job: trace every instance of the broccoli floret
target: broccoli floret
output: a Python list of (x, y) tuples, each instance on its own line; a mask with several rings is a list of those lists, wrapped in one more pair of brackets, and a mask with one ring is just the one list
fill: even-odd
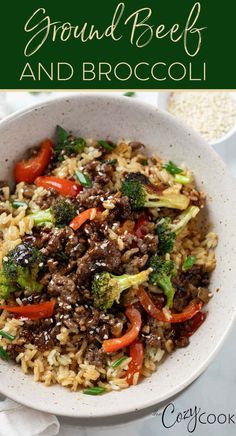
[(3, 264), (0, 276), (0, 294), (3, 298), (7, 298), (10, 292), (13, 292), (20, 288), (33, 293), (41, 291), (42, 285), (37, 282), (38, 274), (43, 265), (43, 254), (35, 247), (29, 243), (21, 243), (8, 253), (8, 255), (3, 260)]
[(94, 298), (94, 305), (104, 310), (110, 309), (115, 302), (119, 303), (120, 296), (122, 292), (132, 286), (139, 285), (144, 282), (148, 280), (148, 277), (151, 271), (150, 268), (146, 270), (134, 275), (125, 274), (120, 276), (116, 276), (104, 271), (95, 275), (92, 284), (92, 290)]
[(3, 271), (2, 269), (0, 272), (0, 298), (6, 299), (8, 298), (11, 291), (12, 290), (8, 280)]
[(46, 225), (65, 226), (70, 223), (71, 220), (75, 217), (77, 213), (77, 209), (76, 205), (71, 202), (70, 200), (66, 199), (59, 199), (48, 209), (44, 210), (40, 210), (29, 215), (34, 221), (34, 225), (37, 226)]
[(175, 291), (171, 281), (172, 277), (176, 274), (176, 270), (174, 262), (172, 260), (168, 260), (168, 261), (157, 255), (151, 257), (149, 265), (152, 269), (152, 271), (149, 276), (149, 282), (154, 285), (159, 286), (163, 291), (166, 297), (166, 306), (171, 308), (173, 305), (173, 300)]
[(165, 254), (171, 252), (173, 249), (176, 237), (176, 233), (172, 231), (171, 226), (171, 218), (167, 217), (161, 220), (158, 224), (156, 230), (156, 232), (158, 236), (158, 250), (160, 254)]
[(158, 223), (156, 231), (159, 239), (158, 249), (160, 254), (165, 254), (172, 251), (176, 237), (186, 226), (191, 219), (196, 217), (196, 216), (200, 210), (197, 206), (189, 206), (184, 212), (179, 215), (177, 219), (173, 223), (169, 217), (164, 218)]
[(150, 207), (156, 208), (163, 207), (184, 210), (188, 207), (189, 203), (189, 199), (185, 195), (177, 193), (168, 194), (162, 193), (158, 190), (156, 186), (151, 183), (148, 178), (140, 173), (129, 173), (125, 178), (122, 184), (121, 191), (123, 195), (128, 197), (130, 201), (131, 205), (134, 210), (137, 210), (143, 207)]
[(56, 126), (56, 132), (57, 142), (54, 148), (54, 156), (55, 156), (57, 160), (62, 161), (64, 160), (65, 156), (70, 156), (73, 154), (78, 154), (83, 152), (86, 145), (86, 141), (82, 138), (76, 138), (70, 134), (60, 126)]

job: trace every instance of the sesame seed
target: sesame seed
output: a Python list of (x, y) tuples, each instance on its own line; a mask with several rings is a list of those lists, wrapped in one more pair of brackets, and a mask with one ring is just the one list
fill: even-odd
[(236, 122), (236, 102), (232, 94), (225, 92), (171, 92), (167, 108), (169, 112), (175, 115), (188, 125), (196, 130), (208, 141), (213, 142), (227, 134), (232, 129)]

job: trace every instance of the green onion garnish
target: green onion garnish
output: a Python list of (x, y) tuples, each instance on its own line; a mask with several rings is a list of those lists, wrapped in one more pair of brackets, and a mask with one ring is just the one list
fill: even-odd
[(13, 336), (5, 331), (4, 330), (0, 330), (0, 335), (5, 338), (12, 341), (13, 339), (14, 341), (14, 336)]
[(90, 388), (84, 389), (83, 392), (84, 394), (89, 395), (100, 395), (106, 391), (106, 389), (102, 387), (92, 387)]
[(1, 346), (0, 347), (0, 358), (1, 358), (6, 361), (10, 359), (9, 358), (7, 351)]
[(176, 183), (180, 183), (180, 184), (184, 185), (188, 184), (192, 182), (192, 178), (191, 177), (180, 174), (176, 174), (174, 178), (174, 180)]
[(114, 151), (113, 150), (116, 146), (114, 144), (112, 145), (103, 140), (99, 140), (98, 143), (104, 148), (110, 151)]
[(28, 207), (28, 204), (24, 201), (17, 200), (13, 200), (12, 205), (12, 207), (16, 209), (20, 207), (24, 206)]
[(75, 173), (76, 177), (79, 181), (82, 186), (86, 187), (90, 187), (92, 186), (92, 182), (89, 176), (85, 174), (78, 170)]
[(63, 143), (67, 141), (69, 136), (68, 132), (64, 129), (61, 126), (57, 125), (56, 130), (56, 135), (59, 143)]
[(146, 166), (148, 165), (148, 160), (147, 159), (143, 159), (141, 160), (140, 161), (141, 165)]
[(112, 159), (102, 162), (113, 166), (114, 165), (117, 163), (117, 159)]
[(111, 368), (116, 368), (121, 365), (121, 363), (127, 359), (127, 356), (123, 356), (121, 357), (114, 362), (111, 366), (113, 367)]
[(173, 175), (182, 173), (183, 171), (183, 170), (179, 168), (171, 161), (168, 161), (170, 162), (164, 164), (163, 167), (165, 169), (171, 174)]
[(192, 267), (196, 262), (196, 257), (194, 256), (190, 256), (188, 257), (184, 260), (184, 261), (182, 265), (182, 270), (185, 271), (186, 271)]
[(123, 95), (127, 97), (131, 97), (135, 96), (136, 93), (131, 91), (124, 93)]

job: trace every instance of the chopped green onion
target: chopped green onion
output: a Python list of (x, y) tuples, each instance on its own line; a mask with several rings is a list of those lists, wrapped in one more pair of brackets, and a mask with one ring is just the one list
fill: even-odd
[(17, 200), (13, 200), (12, 205), (12, 207), (16, 209), (20, 207), (24, 206), (28, 207), (28, 203), (24, 201)]
[(125, 361), (127, 358), (127, 356), (123, 356), (121, 357), (114, 362), (111, 366), (113, 367), (111, 368), (116, 368), (121, 365), (121, 363)]
[(124, 93), (123, 95), (127, 97), (131, 97), (135, 96), (136, 93), (131, 91)]
[(117, 163), (117, 159), (111, 159), (103, 162), (107, 164), (110, 165), (115, 165)]
[(89, 395), (100, 395), (106, 391), (106, 389), (102, 387), (92, 387), (90, 388), (84, 389), (83, 392), (84, 394)]
[(98, 143), (104, 148), (110, 151), (114, 151), (113, 150), (116, 146), (114, 144), (112, 145), (103, 140), (99, 140)]
[(78, 154), (83, 152), (85, 147), (86, 147), (86, 141), (82, 138), (76, 138), (71, 141), (71, 145), (74, 149), (77, 154), (78, 152)]
[(13, 336), (5, 331), (4, 330), (0, 330), (0, 335), (5, 338), (12, 341), (13, 339), (14, 341), (14, 336)]
[(148, 164), (148, 160), (146, 159), (142, 159), (141, 161), (140, 159), (140, 164), (144, 166), (147, 166)]
[(163, 168), (167, 170), (169, 173), (173, 175), (182, 173), (183, 171), (183, 170), (179, 168), (171, 161), (169, 161), (169, 162), (163, 165)]
[(176, 174), (174, 178), (174, 180), (176, 183), (180, 183), (180, 184), (184, 185), (188, 184), (192, 182), (192, 178), (191, 176), (187, 176), (179, 174)]
[(56, 128), (56, 135), (59, 143), (63, 143), (68, 140), (69, 135), (67, 131), (60, 126), (58, 125)]
[(90, 187), (92, 186), (92, 182), (89, 176), (85, 174), (80, 171), (77, 170), (75, 173), (76, 177), (79, 181), (82, 186), (86, 187)]
[(188, 269), (192, 268), (192, 267), (196, 262), (196, 257), (194, 256), (190, 256), (188, 257), (184, 260), (184, 261), (182, 265), (182, 269), (183, 271), (187, 271)]
[(10, 359), (9, 358), (7, 351), (1, 346), (0, 347), (0, 358), (1, 358), (6, 361)]

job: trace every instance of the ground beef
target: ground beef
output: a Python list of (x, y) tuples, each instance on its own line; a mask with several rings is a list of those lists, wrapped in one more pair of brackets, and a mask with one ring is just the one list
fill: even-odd
[(102, 348), (93, 347), (87, 349), (84, 357), (88, 364), (98, 366), (96, 367), (101, 367), (105, 364), (107, 356), (107, 355), (102, 349)]
[(56, 199), (61, 198), (57, 196), (59, 195), (58, 194), (55, 190), (51, 189), (48, 189), (43, 196), (41, 196), (35, 200), (35, 203), (41, 208), (39, 209), (45, 210), (51, 207), (55, 200)]
[(204, 270), (201, 266), (197, 265), (196, 265), (191, 268), (185, 272), (182, 272), (179, 276), (178, 274), (178, 279), (177, 279), (180, 286), (185, 286), (189, 284), (190, 283), (195, 286), (208, 286), (209, 284), (209, 273)]
[(23, 190), (23, 194), (25, 198), (30, 199), (33, 197), (35, 189), (36, 188), (35, 185), (27, 184), (25, 184)]
[(135, 152), (141, 149), (141, 148), (145, 148), (145, 145), (143, 143), (136, 141), (132, 141), (134, 142), (130, 142), (129, 145), (131, 148), (132, 152)]
[(199, 287), (198, 289), (198, 293), (197, 295), (200, 300), (205, 304), (207, 304), (209, 301), (211, 297), (211, 295), (208, 288), (204, 287)]
[(185, 347), (189, 345), (189, 337), (185, 336), (183, 336), (179, 338), (174, 340), (174, 343), (177, 348), (181, 348)]
[(146, 266), (148, 259), (148, 255), (146, 254), (142, 256), (134, 256), (126, 266), (126, 273), (131, 274), (136, 274), (140, 271)]
[(57, 297), (57, 296), (61, 296), (62, 300), (69, 304), (76, 303), (76, 302), (78, 298), (78, 292), (76, 289), (76, 285), (72, 279), (68, 277), (60, 275), (59, 273), (54, 273), (48, 285), (47, 291), (49, 295)]
[(62, 228), (54, 228), (52, 229), (44, 228), (40, 231), (38, 239), (39, 244), (38, 245), (40, 249), (41, 247), (41, 252), (46, 256), (53, 255), (51, 254), (56, 254), (60, 256), (60, 254), (64, 253), (64, 246), (68, 239), (69, 238), (74, 238), (74, 234), (73, 230), (69, 227), (64, 227)]
[(115, 272), (119, 266), (121, 262), (121, 253), (118, 248), (114, 242), (105, 239), (102, 243), (95, 243), (94, 246), (90, 247), (84, 256), (78, 260), (78, 267), (76, 272), (78, 280), (81, 284), (89, 278), (94, 272), (101, 271), (105, 270), (111, 272)]
[(129, 219), (132, 220), (133, 218), (133, 212), (132, 212), (130, 203), (128, 197), (124, 196), (126, 197), (114, 198), (115, 208), (111, 210), (109, 217), (109, 221), (121, 220), (125, 220)]
[(166, 323), (161, 325), (154, 319), (150, 317), (147, 317), (147, 321), (144, 326), (142, 330), (141, 337), (145, 344), (150, 346), (152, 347), (165, 349), (165, 345), (166, 341), (174, 337), (175, 332), (172, 326), (171, 325)]
[(107, 236), (108, 231), (108, 227), (106, 222), (101, 223), (97, 221), (91, 221), (84, 224), (83, 231), (85, 235), (85, 236), (89, 242), (89, 244), (97, 242), (102, 241), (104, 240), (104, 236)]
[(35, 304), (39, 304), (37, 303), (41, 302), (42, 298), (42, 294), (32, 294), (28, 296), (25, 296), (21, 297), (22, 304), (24, 305)]
[(80, 257), (85, 253), (86, 249), (86, 239), (84, 238), (79, 237), (75, 234), (71, 235), (69, 235), (69, 237), (66, 242), (65, 247), (65, 254), (69, 256), (71, 261), (71, 259), (75, 260), (79, 257)]
[(201, 298), (204, 304), (206, 300), (209, 300), (209, 292), (207, 287), (209, 283), (209, 274), (200, 266), (194, 266), (186, 272), (181, 273), (172, 279), (176, 291), (174, 298), (173, 307), (176, 311), (181, 312), (188, 303), (194, 298)]
[[(5, 204), (3, 203), (1, 204), (0, 205), (0, 215), (5, 212), (8, 216), (9, 213), (9, 209), (8, 211), (5, 207)], [(1, 193), (0, 195), (1, 197)]]
[(91, 188), (85, 189), (78, 194), (76, 198), (76, 200), (78, 204), (79, 210), (85, 209), (93, 207), (97, 207), (102, 206), (103, 201), (106, 199), (104, 191), (99, 185), (95, 185)]
[(110, 313), (105, 314), (98, 309), (86, 304), (77, 306), (72, 312), (71, 307), (63, 307), (61, 303), (59, 303), (58, 313), (56, 315), (57, 321), (64, 324), (68, 328), (74, 331), (78, 331), (83, 334), (88, 344), (95, 345), (101, 347), (102, 342), (106, 339), (116, 336), (121, 336), (126, 322), (126, 317), (122, 312), (118, 312), (115, 314)]
[(144, 254), (150, 253), (151, 254), (156, 254), (158, 246), (158, 236), (150, 234), (146, 234), (143, 239), (138, 239), (137, 244), (138, 247), (141, 253)]
[[(8, 183), (4, 181), (0, 181), (0, 202), (4, 202), (6, 201), (5, 196), (3, 192), (2, 188), (7, 187), (9, 187), (9, 184)], [(3, 204), (2, 207), (4, 207)], [(4, 209), (3, 211), (5, 211)]]
[(41, 351), (53, 348), (58, 342), (56, 337), (60, 332), (60, 327), (56, 326), (52, 318), (48, 318), (36, 321), (26, 320), (20, 332), (20, 337), (22, 341), (26, 343), (31, 343), (37, 346)]
[(7, 347), (7, 352), (10, 358), (14, 360), (16, 360), (17, 356), (21, 353), (25, 351), (24, 345), (17, 345), (10, 343)]
[(115, 168), (113, 165), (108, 162), (104, 162), (100, 164), (97, 169), (98, 174), (97, 175), (95, 178), (95, 183), (99, 183), (99, 184), (103, 185), (112, 181), (112, 179)]

